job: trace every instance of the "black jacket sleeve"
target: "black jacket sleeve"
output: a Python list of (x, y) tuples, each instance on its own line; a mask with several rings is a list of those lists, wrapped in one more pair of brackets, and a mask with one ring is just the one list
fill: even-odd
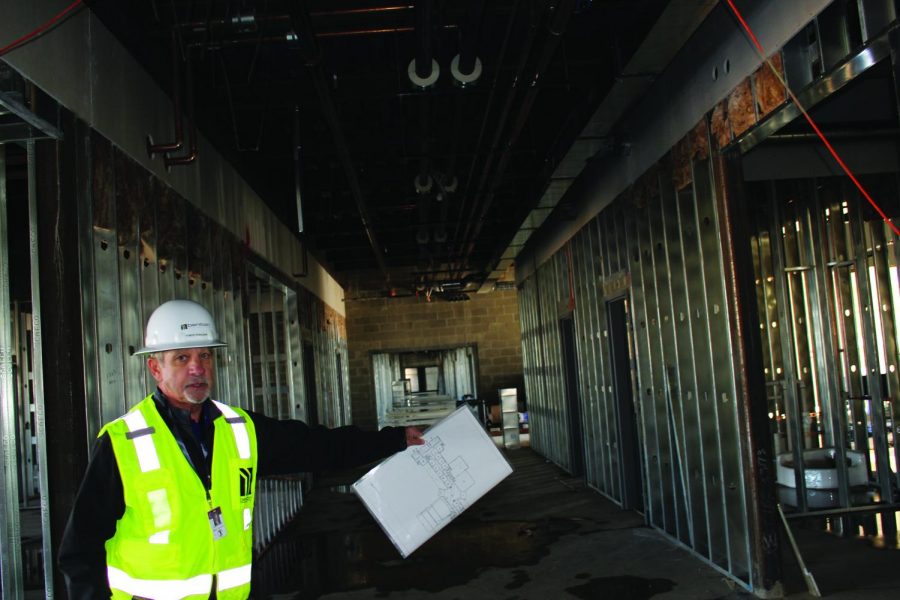
[(348, 426), (331, 429), (321, 426), (310, 426), (297, 420), (277, 420), (258, 413), (249, 412), (256, 430), (259, 476), (265, 476), (301, 472), (319, 472), (362, 465), (388, 456), (406, 448), (405, 428), (399, 427), (385, 428), (377, 432), (363, 431), (354, 426)]
[(65, 578), (68, 596), (71, 600), (110, 598), (111, 594), (107, 580), (105, 542), (114, 535), (117, 521), (124, 514), (124, 499), (121, 479), (109, 436), (105, 435), (96, 441), (86, 473), (74, 503), (72, 511), (61, 541), (58, 558), (58, 566)]

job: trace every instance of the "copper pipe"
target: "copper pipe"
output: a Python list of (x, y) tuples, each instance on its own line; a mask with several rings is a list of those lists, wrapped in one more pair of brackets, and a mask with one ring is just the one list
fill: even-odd
[(191, 122), (189, 153), (183, 156), (177, 156), (173, 157), (166, 153), (164, 160), (166, 167), (191, 164), (197, 159), (197, 131), (193, 89), (192, 72), (191, 65), (188, 56), (188, 62), (186, 66), (187, 94), (188, 110), (190, 111), (188, 116)]
[[(374, 34), (389, 33), (403, 33), (416, 31), (414, 27), (396, 27), (392, 28), (380, 28), (374, 29), (352, 30), (329, 32), (322, 32), (314, 34), (317, 37), (327, 38)], [(442, 28), (448, 30), (458, 28), (455, 24), (443, 25)]]
[(315, 33), (314, 36), (318, 38), (331, 38), (355, 36), (392, 33), (403, 33), (415, 31), (414, 27), (396, 27), (394, 28), (380, 28), (353, 30), (349, 30), (328, 32), (323, 32)]
[(174, 142), (159, 144), (152, 144), (151, 139), (148, 134), (147, 141), (147, 150), (151, 159), (157, 154), (164, 154), (180, 150), (183, 145), (183, 137), (181, 95), (179, 82), (181, 75), (179, 67), (180, 63), (178, 55), (177, 38), (174, 28), (172, 31), (171, 50), (173, 83), (172, 87), (174, 120), (175, 138)]
[(347, 15), (362, 14), (367, 14), (411, 10), (415, 7), (412, 5), (397, 5), (393, 6), (375, 7), (369, 8), (347, 9), (341, 10), (309, 12), (310, 16), (314, 17)]

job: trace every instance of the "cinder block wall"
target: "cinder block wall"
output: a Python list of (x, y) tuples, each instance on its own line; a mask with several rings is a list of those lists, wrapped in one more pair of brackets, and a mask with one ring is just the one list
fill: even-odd
[(470, 301), (450, 302), (435, 300), (426, 303), (423, 297), (389, 298), (370, 300), (346, 300), (346, 306), (350, 380), (353, 423), (365, 429), (374, 429), (377, 425), (371, 359), (372, 352), (417, 350), (447, 348), (473, 344), (477, 346), (479, 397), (491, 402), (497, 402), (497, 388), (517, 387), (521, 398), (524, 391), (518, 304), (515, 290), (498, 290), (487, 294), (471, 294)]

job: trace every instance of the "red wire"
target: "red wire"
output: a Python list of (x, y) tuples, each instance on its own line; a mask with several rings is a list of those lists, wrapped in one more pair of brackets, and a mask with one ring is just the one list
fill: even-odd
[(15, 49), (22, 46), (43, 34), (52, 28), (82, 5), (83, 0), (77, 0), (47, 22), (34, 30), (0, 49), (0, 57)]
[(862, 195), (897, 235), (900, 236), (900, 230), (890, 219), (883, 210), (875, 201), (852, 172), (811, 117), (790, 88), (767, 57), (758, 39), (732, 0), (725, 0), (754, 45), (761, 58), (765, 62), (782, 84), (789, 96), (840, 167), (851, 180)]
[(763, 58), (765, 61), (765, 53), (760, 43), (749, 25), (745, 20), (740, 12), (733, 3), (732, 0), (726, 0), (738, 20), (751, 39), (758, 52)]

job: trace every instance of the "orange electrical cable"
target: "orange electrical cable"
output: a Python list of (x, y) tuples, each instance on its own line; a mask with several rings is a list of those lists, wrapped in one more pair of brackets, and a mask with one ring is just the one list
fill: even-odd
[(891, 220), (871, 196), (840, 156), (787, 84), (781, 74), (767, 57), (758, 39), (751, 28), (735, 5), (732, 0), (725, 0), (733, 13), (749, 37), (761, 59), (766, 64), (782, 85), (790, 98), (828, 150), (831, 155), (863, 196), (897, 235), (900, 236), (900, 230)]
[(77, 0), (48, 21), (31, 32), (0, 48), (0, 57), (18, 48), (23, 46), (44, 34), (60, 23), (82, 6), (84, 0)]

